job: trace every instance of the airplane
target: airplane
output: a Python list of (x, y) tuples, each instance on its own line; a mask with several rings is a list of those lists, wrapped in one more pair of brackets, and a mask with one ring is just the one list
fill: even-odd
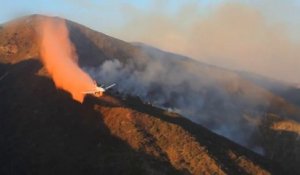
[(102, 96), (105, 91), (115, 86), (116, 84), (114, 83), (109, 86), (104, 88), (105, 87), (97, 86), (97, 82), (95, 81), (94, 80), (95, 89), (90, 91), (84, 91), (83, 94), (90, 94), (95, 96), (98, 97)]

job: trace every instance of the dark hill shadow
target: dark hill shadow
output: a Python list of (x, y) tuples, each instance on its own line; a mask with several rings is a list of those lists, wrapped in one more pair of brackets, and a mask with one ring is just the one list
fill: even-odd
[(28, 60), (12, 65), (8, 65), (0, 64), (0, 73), (9, 72), (8, 76), (0, 82), (0, 171), (0, 175), (39, 174), (144, 174), (150, 174), (154, 170), (163, 174), (179, 174), (169, 163), (160, 161), (153, 157), (134, 150), (126, 143), (111, 135), (109, 130), (102, 121), (101, 113), (93, 109), (93, 102), (88, 101), (83, 104), (78, 103), (72, 100), (69, 94), (64, 91), (56, 89), (52, 80), (46, 77), (36, 75), (38, 70), (42, 67), (38, 60)]
[(92, 67), (100, 65), (103, 61), (108, 59), (108, 58), (102, 50), (101, 50), (88, 38), (71, 22), (68, 22), (67, 25), (69, 31), (70, 39), (74, 45), (76, 49), (77, 54), (79, 58), (79, 65), (82, 66), (87, 66)]
[[(282, 164), (287, 169), (290, 174), (300, 174), (299, 163), (300, 165), (300, 134), (292, 128), (297, 129), (294, 123), (294, 126), (285, 119), (277, 116), (273, 114), (266, 114), (259, 128), (260, 130), (260, 134), (256, 136), (258, 143), (262, 145), (265, 151), (266, 156), (270, 157), (271, 159), (276, 160)], [(276, 128), (271, 127), (281, 122), (285, 122), (282, 127)]]
[(74, 22), (70, 21), (66, 21), (69, 32), (69, 37), (76, 49), (79, 60), (79, 65), (82, 67), (94, 67), (98, 66), (105, 61), (113, 59), (117, 59), (122, 62), (126, 62), (129, 58), (143, 60), (146, 55), (141, 55), (142, 51), (129, 43), (123, 41), (116, 38), (111, 37), (102, 33), (94, 31)]
[[(272, 159), (277, 161), (284, 165), (289, 174), (300, 174), (299, 163), (300, 165), (300, 135), (294, 132), (290, 131), (275, 130), (269, 128), (269, 138), (265, 138), (264, 140), (265, 148), (269, 148), (266, 151), (266, 155)], [(288, 162), (290, 163), (285, 163)]]

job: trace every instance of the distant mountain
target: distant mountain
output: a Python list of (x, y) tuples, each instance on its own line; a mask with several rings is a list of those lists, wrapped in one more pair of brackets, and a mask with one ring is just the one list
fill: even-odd
[[(108, 174), (172, 174), (176, 173), (195, 174), (278, 174), (300, 172), (297, 166), (300, 162), (299, 139), (299, 111), (297, 100), (298, 91), (291, 91), (292, 87), (280, 82), (276, 83), (282, 87), (261, 83), (260, 78), (251, 78), (252, 74), (244, 74), (195, 61), (187, 57), (167, 52), (139, 43), (129, 43), (92, 30), (71, 21), (67, 21), (70, 37), (77, 51), (80, 66), (101, 83), (107, 84), (116, 81), (118, 84), (114, 92), (99, 99), (87, 97), (83, 105), (73, 101), (67, 93), (56, 89), (39, 59), (39, 47), (36, 26), (36, 22), (48, 17), (37, 15), (33, 15), (3, 24), (0, 30), (0, 76), (1, 114), (0, 128), (1, 149), (1, 174)], [(266, 156), (265, 158), (204, 128), (206, 127), (213, 131)]]

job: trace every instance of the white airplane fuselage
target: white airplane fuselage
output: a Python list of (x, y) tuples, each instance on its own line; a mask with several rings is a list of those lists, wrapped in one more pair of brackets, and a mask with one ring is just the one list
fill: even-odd
[(94, 96), (98, 97), (102, 96), (105, 91), (106, 90), (100, 87), (96, 87), (96, 88), (93, 94)]
[(90, 91), (86, 91), (82, 93), (87, 94), (93, 95), (97, 97), (101, 97), (105, 91), (113, 87), (114, 86), (116, 85), (114, 84), (113, 84), (105, 88), (104, 88), (97, 86), (97, 84), (95, 81), (95, 89)]

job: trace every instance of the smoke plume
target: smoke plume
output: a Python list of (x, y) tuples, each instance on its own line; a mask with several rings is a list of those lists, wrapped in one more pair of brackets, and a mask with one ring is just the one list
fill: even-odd
[[(119, 84), (114, 88), (123, 94), (127, 94), (140, 97), (145, 103), (149, 103), (155, 106), (163, 108), (167, 110), (179, 113), (197, 123), (199, 123), (216, 132), (250, 148), (255, 149), (250, 143), (250, 138), (257, 124), (249, 121), (256, 121), (261, 114), (267, 109), (268, 105), (267, 93), (243, 80), (236, 74), (232, 72), (197, 62), (175, 54), (165, 53), (147, 46), (143, 46), (142, 50), (152, 57), (147, 59), (134, 58), (130, 59), (125, 63), (120, 59), (116, 59), (104, 61), (100, 67), (85, 67), (84, 69), (97, 80), (107, 84), (115, 83)], [(240, 88), (246, 91), (247, 92), (241, 92)]]
[(40, 39), (40, 53), (44, 64), (47, 70), (52, 77), (57, 88), (60, 88), (67, 91), (71, 94), (73, 99), (83, 103), (84, 96), (83, 92), (88, 90), (92, 90), (94, 87), (93, 81), (88, 74), (81, 70), (77, 63), (78, 58), (77, 57), (76, 51), (73, 45), (69, 40), (68, 31), (65, 21), (61, 19), (46, 18), (41, 20), (39, 24)]

